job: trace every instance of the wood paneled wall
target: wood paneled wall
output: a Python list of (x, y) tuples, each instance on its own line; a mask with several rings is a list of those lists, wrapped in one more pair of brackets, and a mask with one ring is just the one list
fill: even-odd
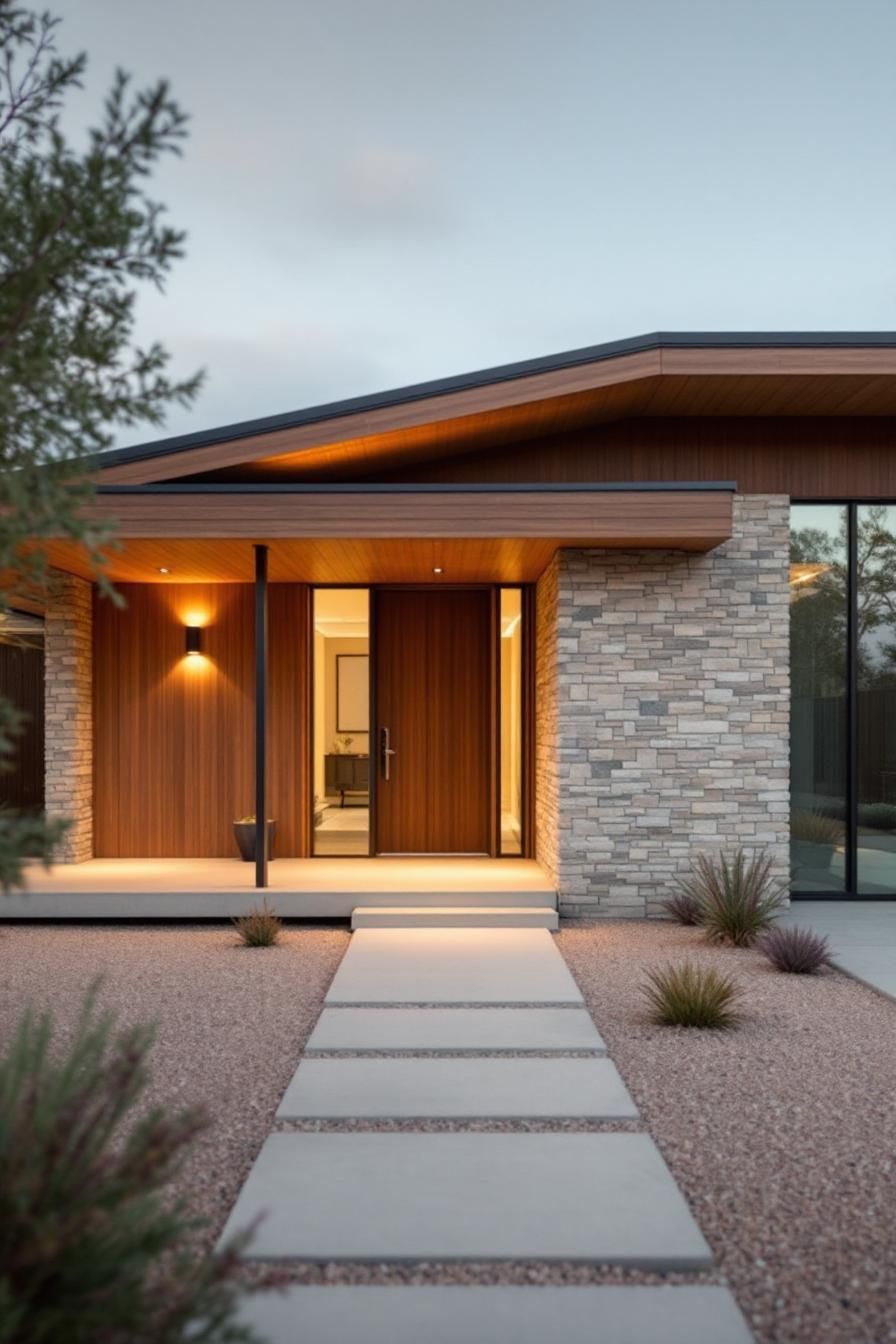
[[(97, 597), (94, 628), (95, 798), (95, 850), (97, 857), (211, 857), (236, 855), (231, 826), (234, 818), (252, 811), (254, 795), (253, 735), (254, 675), (253, 587), (246, 584), (130, 585), (119, 588), (126, 605), (122, 610)], [(308, 800), (308, 589), (302, 584), (270, 587), (269, 681), (270, 695), (269, 788), (271, 814), (278, 822), (276, 853), (282, 856), (307, 854)], [(203, 657), (186, 657), (184, 625), (195, 622), (203, 625)]]
[(520, 443), (509, 448), (459, 455), (382, 474), (375, 479), (411, 482), (481, 482), (485, 483), (602, 481), (609, 482), (734, 480), (744, 493), (785, 493), (797, 498), (896, 497), (896, 419), (889, 417), (740, 417), (722, 418), (693, 416), (625, 420)]

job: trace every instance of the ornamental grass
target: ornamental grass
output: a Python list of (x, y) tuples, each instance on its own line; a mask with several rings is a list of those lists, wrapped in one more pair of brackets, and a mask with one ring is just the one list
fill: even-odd
[(694, 1028), (724, 1030), (737, 1026), (741, 1016), (736, 1006), (742, 992), (739, 986), (729, 977), (712, 968), (686, 961), (647, 972), (647, 983), (641, 988), (648, 1002), (650, 1018), (655, 1024)]

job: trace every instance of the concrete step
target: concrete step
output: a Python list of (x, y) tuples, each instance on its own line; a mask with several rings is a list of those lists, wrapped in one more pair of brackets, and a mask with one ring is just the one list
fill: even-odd
[(542, 1344), (549, 1339), (561, 1344), (714, 1344), (751, 1344), (752, 1335), (728, 1288), (708, 1285), (488, 1286), (430, 1285), (426, 1286), (294, 1285), (282, 1291), (255, 1293), (243, 1302), (240, 1318), (272, 1344), (372, 1344)]
[(222, 1244), (249, 1224), (258, 1223), (253, 1239), (240, 1254), (243, 1259), (371, 1263), (509, 1260), (616, 1265), (662, 1273), (710, 1269), (713, 1256), (657, 1148), (647, 1134), (606, 1132), (279, 1132), (267, 1137), (222, 1233)]
[(528, 928), (557, 929), (559, 925), (557, 910), (549, 906), (524, 905), (502, 906), (498, 905), (466, 906), (455, 904), (395, 906), (358, 906), (352, 911), (351, 929), (378, 928)]

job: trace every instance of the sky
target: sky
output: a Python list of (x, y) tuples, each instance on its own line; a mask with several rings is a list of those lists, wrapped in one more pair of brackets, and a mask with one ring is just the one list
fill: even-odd
[[(192, 409), (172, 409), (163, 433), (178, 434), (656, 330), (896, 330), (896, 0), (251, 0), (48, 0), (62, 20), (59, 49), (89, 53), (88, 79), (66, 114), (74, 138), (95, 116), (117, 65), (143, 86), (164, 75), (192, 120), (185, 154), (160, 166), (151, 186), (189, 242), (163, 294), (140, 295), (137, 337), (163, 341), (179, 374), (206, 369), (205, 387)], [(122, 444), (160, 436), (133, 429)]]

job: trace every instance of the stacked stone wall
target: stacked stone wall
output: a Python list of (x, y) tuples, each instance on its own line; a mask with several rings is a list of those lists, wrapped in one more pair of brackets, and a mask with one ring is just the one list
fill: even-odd
[(658, 914), (675, 876), (688, 872), (697, 852), (766, 847), (782, 880), (789, 874), (789, 510), (786, 496), (740, 496), (735, 499), (733, 538), (710, 553), (594, 550), (561, 550), (539, 584), (537, 595), (536, 775), (538, 856), (557, 880), (564, 915), (637, 916)]
[(70, 574), (51, 571), (48, 579), (45, 624), (45, 805), (48, 818), (67, 818), (71, 825), (55, 856), (58, 862), (80, 862), (93, 857), (93, 724), (92, 701), (92, 590), (90, 583)]

